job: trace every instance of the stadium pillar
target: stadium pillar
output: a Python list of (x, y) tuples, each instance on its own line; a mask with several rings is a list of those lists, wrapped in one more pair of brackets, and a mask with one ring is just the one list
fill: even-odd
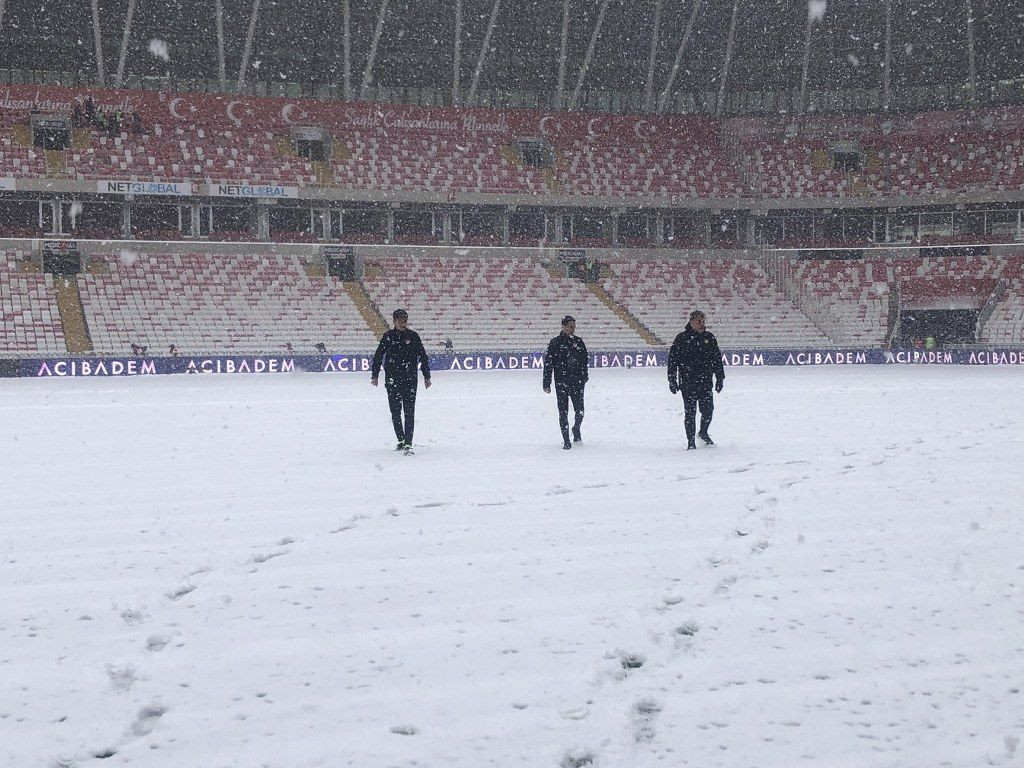
[(452, 87), (453, 105), (459, 106), (461, 102), (460, 85), (461, 55), (462, 19), (462, 0), (455, 0), (455, 28), (453, 62), (453, 74)]
[(121, 202), (121, 237), (124, 239), (130, 239), (131, 235), (131, 219), (130, 202), (127, 198)]
[(216, 0), (215, 10), (216, 16), (217, 41), (218, 51), (218, 70), (221, 89), (223, 91), (226, 85), (226, 71), (224, 49), (223, 10), (223, 0)]
[(115, 87), (120, 88), (122, 85), (128, 44), (130, 37), (134, 12), (136, 4), (136, 0), (129, 0), (127, 9), (126, 18), (122, 39), (115, 82)]
[(472, 79), (466, 103), (467, 105), (471, 106), (475, 104), (478, 84), (482, 69), (496, 22), (497, 15), (499, 11), (501, 0), (495, 0), (491, 13), (486, 31)]
[(382, 0), (375, 27), (373, 38), (372, 38), (367, 61), (363, 74), (360, 91), (360, 99), (365, 99), (367, 95), (372, 79), (376, 55), (386, 15), (389, 0)]
[(973, 20), (972, 0), (965, 0), (966, 14), (966, 34), (968, 65), (968, 94), (970, 103), (973, 107), (977, 102), (977, 80)]
[(0, 0), (0, 31), (2, 31), (2, 25), (4, 17), (5, 7), (5, 0)]
[(558, 68), (558, 75), (555, 99), (555, 107), (560, 110), (563, 106), (564, 92), (564, 85), (567, 51), (568, 30), (570, 7), (570, 0), (564, 0), (559, 59)]
[(664, 242), (664, 237), (665, 215), (664, 211), (658, 210), (655, 215), (655, 229), (654, 236), (652, 239), (655, 244), (659, 245)]
[(270, 236), (270, 206), (263, 202), (257, 202), (255, 207), (256, 219), (256, 237), (261, 240), (269, 240)]
[(739, 9), (739, 0), (734, 0), (733, 8), (727, 41), (725, 55), (719, 89), (718, 98), (716, 102), (715, 112), (716, 118), (722, 115), (728, 77), (731, 60)]
[(391, 244), (394, 240), (394, 208), (390, 205), (388, 205), (385, 210), (385, 226), (386, 230), (385, 235), (386, 239), (386, 243)]
[(882, 109), (887, 111), (890, 107), (891, 101), (891, 73), (892, 51), (892, 17), (893, 9), (892, 4), (893, 0), (885, 0), (885, 27), (884, 50), (883, 76), (882, 97)]
[(665, 111), (677, 75), (680, 67), (682, 58), (691, 37), (702, 0), (693, 0), (693, 5), (684, 34), (678, 48), (666, 85), (659, 98), (657, 111), (660, 115)]
[(609, 2), (609, 0), (602, 0), (599, 12), (577, 80), (568, 107), (571, 110), (576, 108), (577, 103), (593, 53), (606, 13)]
[(1017, 233), (1016, 238), (1018, 242), (1024, 240), (1024, 210), (1019, 208), (1017, 212)]
[(662, 4), (662, 0), (656, 0), (655, 5), (648, 69), (645, 85), (643, 105), (643, 110), (648, 113), (652, 111), (653, 107), (653, 81), (659, 37), (660, 17)]
[(501, 220), (501, 237), (502, 245), (506, 247), (510, 245), (510, 217), (511, 213), (509, 209), (505, 208), (502, 213)]
[(252, 11), (248, 27), (237, 84), (240, 89), (244, 85), (254, 37), (259, 8), (260, 0), (253, 0)]
[(616, 210), (612, 212), (610, 221), (611, 235), (611, 242), (613, 246), (619, 246), (619, 220), (620, 212)]
[(99, 87), (105, 87), (105, 79), (103, 58), (102, 39), (99, 15), (99, 5), (98, 0), (92, 0), (92, 17), (96, 59), (98, 82)]

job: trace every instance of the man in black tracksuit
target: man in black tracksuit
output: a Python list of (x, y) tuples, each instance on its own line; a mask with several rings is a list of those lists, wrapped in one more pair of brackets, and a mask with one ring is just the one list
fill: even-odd
[[(417, 363), (421, 368), (426, 388), (431, 387), (431, 375), (428, 356), (418, 334), (408, 328), (408, 313), (403, 309), (396, 309), (393, 314), (394, 328), (385, 332), (373, 357), (371, 383), (376, 387), (382, 364), (385, 372), (385, 384), (395, 432), (398, 442), (396, 449), (411, 453), (414, 427), (415, 403), (417, 387)], [(402, 417), (403, 409), (405, 418), (404, 427)]]
[(575, 319), (567, 315), (562, 321), (562, 332), (552, 339), (544, 356), (543, 381), (543, 388), (546, 393), (550, 393), (552, 376), (554, 377), (560, 429), (563, 437), (563, 448), (567, 450), (573, 448), (569, 437), (568, 418), (568, 407), (570, 398), (575, 412), (575, 422), (572, 432), (574, 442), (581, 442), (580, 427), (584, 417), (584, 389), (589, 377), (588, 370), (589, 357), (584, 341), (575, 335)]
[(699, 403), (702, 421), (698, 435), (706, 445), (714, 445), (708, 432), (714, 409), (712, 389), (712, 375), (716, 380), (714, 387), (716, 392), (721, 392), (724, 384), (724, 369), (721, 353), (715, 336), (705, 329), (705, 315), (699, 311), (694, 311), (685, 330), (676, 337), (669, 352), (668, 363), (668, 377), (670, 393), (675, 394), (681, 390), (684, 401), (687, 450), (695, 450), (695, 415)]

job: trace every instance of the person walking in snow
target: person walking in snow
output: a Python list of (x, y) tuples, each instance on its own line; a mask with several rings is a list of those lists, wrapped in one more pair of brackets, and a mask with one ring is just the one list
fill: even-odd
[[(696, 310), (691, 313), (687, 328), (675, 338), (670, 350), (668, 360), (668, 375), (669, 389), (672, 394), (682, 392), (685, 416), (684, 421), (687, 440), (687, 451), (696, 449), (695, 436), (699, 437), (707, 445), (713, 445), (709, 430), (714, 410), (714, 399), (712, 391), (712, 378), (715, 378), (714, 391), (721, 392), (724, 385), (724, 369), (721, 352), (716, 339), (705, 327), (705, 316), (703, 312)], [(701, 415), (700, 431), (696, 432), (696, 412), (699, 405)]]
[(572, 316), (567, 315), (562, 319), (562, 332), (551, 340), (544, 356), (543, 377), (543, 388), (545, 393), (550, 393), (552, 378), (554, 379), (560, 428), (563, 439), (563, 449), (571, 449), (568, 422), (568, 408), (570, 399), (575, 413), (575, 419), (572, 434), (574, 443), (582, 440), (580, 428), (584, 417), (584, 390), (589, 377), (589, 355), (585, 344), (582, 339), (575, 335), (576, 323)]
[(408, 313), (403, 309), (396, 309), (393, 313), (394, 328), (386, 332), (381, 339), (372, 361), (371, 384), (378, 387), (380, 371), (383, 365), (385, 376), (385, 385), (394, 428), (398, 443), (395, 450), (404, 450), (407, 455), (412, 453), (416, 396), (418, 383), (417, 363), (422, 371), (426, 389), (431, 386), (431, 374), (428, 356), (419, 335), (408, 327)]

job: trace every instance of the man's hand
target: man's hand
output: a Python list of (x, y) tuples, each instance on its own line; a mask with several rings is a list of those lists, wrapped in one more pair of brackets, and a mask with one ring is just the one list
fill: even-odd
[(678, 390), (676, 383), (670, 381), (669, 385), (669, 389), (670, 393), (674, 395), (677, 394)]
[(551, 388), (549, 387), (544, 387), (543, 390), (544, 392), (549, 394), (551, 392)]
[(425, 388), (429, 389), (431, 385), (431, 380), (429, 379), (425, 379)]
[(719, 394), (722, 390), (724, 385), (724, 381), (723, 379), (719, 379), (716, 381), (715, 390)]
[(375, 387), (377, 387), (379, 382), (378, 383), (378, 378), (372, 378), (371, 380), (371, 384)]

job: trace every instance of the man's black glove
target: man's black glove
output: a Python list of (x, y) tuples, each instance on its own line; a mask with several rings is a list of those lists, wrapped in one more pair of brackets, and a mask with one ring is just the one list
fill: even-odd
[(716, 382), (715, 387), (715, 391), (719, 394), (722, 390), (724, 385), (724, 380), (720, 378)]
[(669, 389), (670, 393), (674, 395), (677, 394), (678, 390), (676, 383), (670, 381), (669, 385)]

